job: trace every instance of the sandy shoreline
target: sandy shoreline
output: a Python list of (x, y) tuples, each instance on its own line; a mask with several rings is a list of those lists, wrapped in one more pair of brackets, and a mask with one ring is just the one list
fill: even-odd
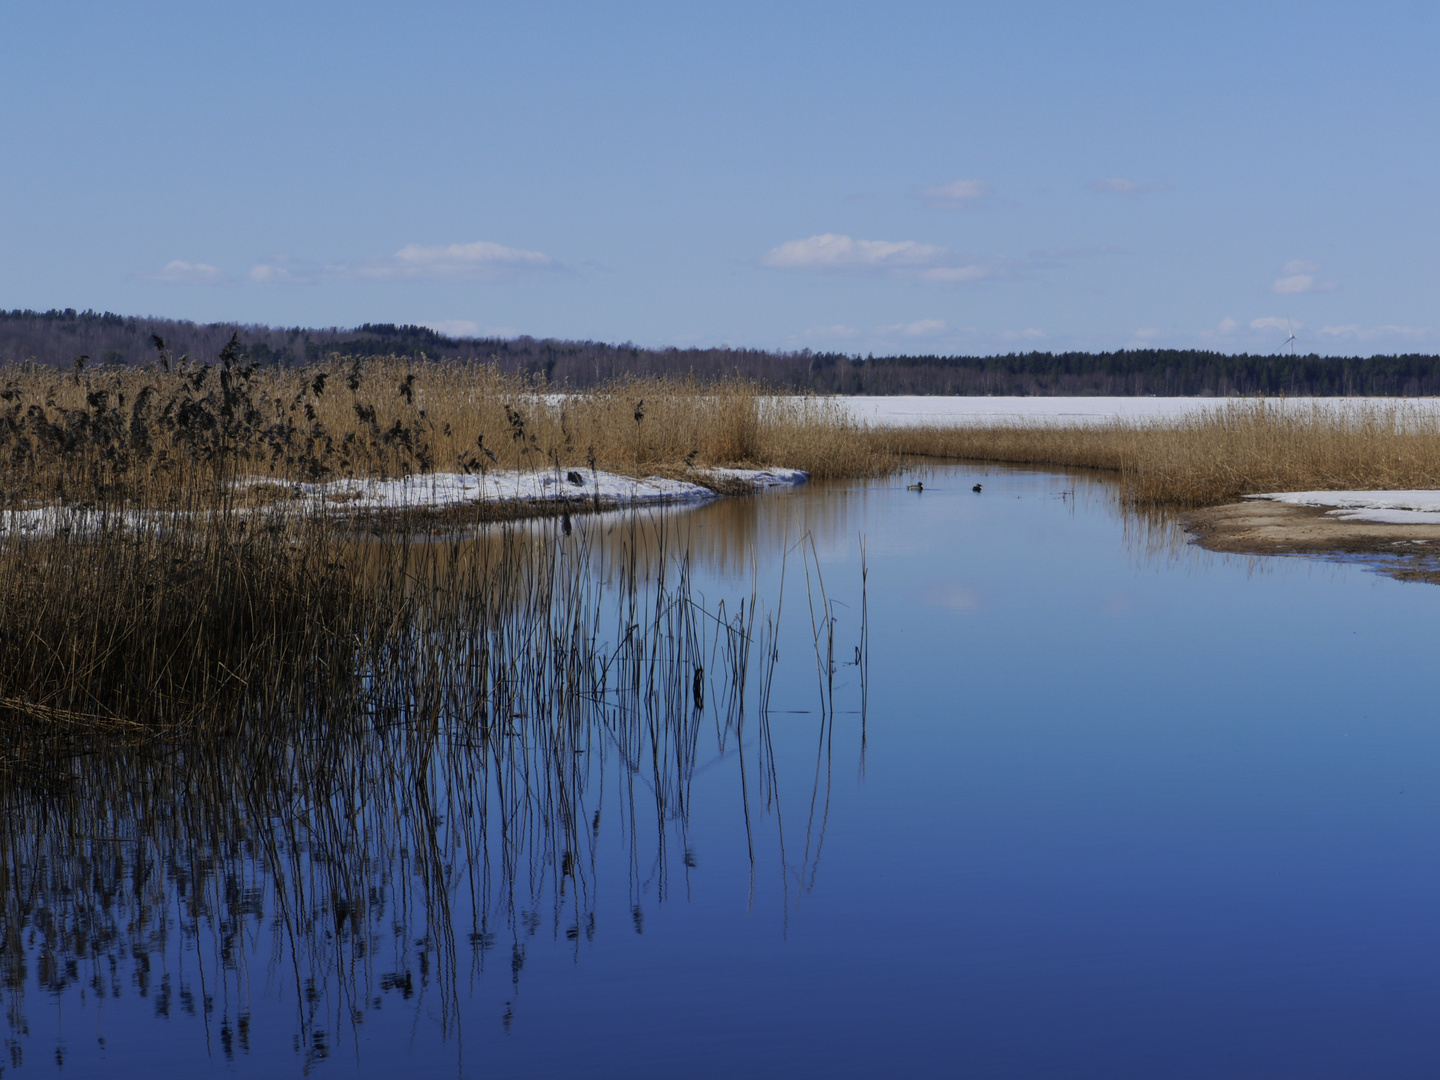
[(1431, 523), (1367, 521), (1335, 516), (1323, 505), (1301, 505), (1256, 499), (1197, 510), (1184, 515), (1181, 520), (1200, 546), (1212, 551), (1254, 554), (1328, 554), (1337, 553), (1397, 555), (1440, 554), (1440, 521)]

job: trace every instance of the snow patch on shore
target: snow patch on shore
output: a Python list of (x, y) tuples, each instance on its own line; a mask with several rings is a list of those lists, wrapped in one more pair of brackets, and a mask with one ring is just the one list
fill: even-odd
[[(237, 489), (279, 487), (293, 500), (276, 506), (241, 509), (239, 513), (270, 513), (277, 509), (315, 510), (342, 513), (442, 509), (485, 502), (543, 504), (573, 501), (599, 502), (607, 508), (708, 502), (721, 496), (703, 483), (657, 477), (635, 478), (589, 469), (536, 472), (501, 470), (479, 474), (435, 473), (388, 479), (347, 479), (322, 483), (289, 483), (258, 476), (237, 481)], [(0, 514), (0, 535), (45, 536), (59, 534), (81, 535), (116, 528), (139, 530), (151, 527), (176, 527), (190, 521), (186, 513), (140, 510), (111, 513), (71, 504), (9, 511)], [(745, 486), (754, 491), (804, 484), (809, 476), (798, 469), (694, 469), (696, 479)]]
[[(705, 502), (719, 497), (713, 489), (701, 483), (658, 477), (634, 478), (601, 471), (563, 470), (539, 473), (496, 470), (482, 474), (440, 473), (408, 476), (392, 480), (354, 479), (292, 486), (294, 493), (321, 504), (341, 506), (351, 510), (437, 509), (481, 502), (508, 503), (599, 499), (604, 504), (624, 506)], [(808, 475), (798, 470), (756, 470), (719, 468), (695, 470), (696, 479), (739, 482), (756, 490), (805, 483)], [(251, 482), (258, 485), (268, 483), (262, 477)]]
[(739, 482), (750, 486), (752, 490), (764, 490), (781, 487), (793, 487), (806, 483), (809, 475), (801, 470), (778, 468), (758, 470), (720, 467), (699, 470), (705, 477), (719, 481)]
[(57, 535), (84, 535), (115, 530), (139, 531), (151, 527), (170, 527), (185, 519), (187, 515), (172, 512), (131, 510), (118, 512), (110, 511), (103, 512), (86, 506), (66, 504), (0, 512), (0, 537), (15, 535), (35, 538)]
[(1342, 520), (1386, 524), (1440, 524), (1440, 490), (1380, 490), (1376, 491), (1313, 491), (1257, 494), (1245, 498), (1273, 501), (1292, 505), (1331, 508), (1325, 516)]

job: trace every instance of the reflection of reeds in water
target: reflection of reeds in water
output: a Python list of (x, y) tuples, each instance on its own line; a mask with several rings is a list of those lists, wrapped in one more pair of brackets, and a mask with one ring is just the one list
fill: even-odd
[[(694, 780), (704, 758), (734, 758), (741, 771), (737, 814), (752, 831), (768, 816), (779, 831), (779, 770), (763, 704), (778, 660), (778, 617), (752, 588), (736, 602), (705, 605), (694, 593), (688, 561), (664, 518), (634, 518), (604, 545), (580, 522), (570, 538), (499, 526), (474, 537), (361, 543), (326, 533), (321, 563), (306, 568), (315, 591), (300, 595), (327, 633), (293, 639), (288, 661), (257, 637), (230, 659), (231, 681), (187, 691), (207, 708), (184, 724), (171, 703), (150, 716), (139, 684), (96, 666), (92, 701), (54, 703), (51, 715), (18, 709), (10, 717), (17, 736), (0, 779), (6, 824), (0, 836), (0, 963), (13, 1055), (23, 1055), (27, 994), (145, 995), (162, 1017), (194, 1012), (227, 1055), (247, 1051), (261, 1017), (250, 1004), (268, 992), (288, 1003), (305, 1057), (325, 1058), (374, 1007), (402, 999), (451, 1025), (458, 1013), (462, 966), (501, 982), (508, 959), (512, 1004), (531, 940), (545, 928), (576, 951), (594, 935), (602, 847), (618, 838), (630, 866), (630, 907), (640, 930), (645, 902), (660, 900), (695, 861), (688, 838)], [(828, 701), (817, 786), (799, 878), (812, 883), (829, 777)], [(254, 624), (222, 642), (232, 650), (268, 618), (252, 598)], [(244, 589), (245, 553), (228, 550), (237, 583)], [(103, 714), (141, 719), (100, 724)]]

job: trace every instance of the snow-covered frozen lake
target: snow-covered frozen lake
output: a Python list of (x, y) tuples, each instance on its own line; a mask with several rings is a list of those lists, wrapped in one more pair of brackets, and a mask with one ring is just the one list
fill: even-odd
[(1440, 415), (1440, 398), (1306, 397), (1253, 399), (1178, 397), (1124, 397), (842, 396), (821, 400), (834, 401), (854, 420), (885, 427), (927, 424), (1011, 424), (1015, 423), (1098, 424), (1115, 420), (1140, 421), (1175, 419), (1214, 411), (1236, 402), (1262, 400), (1276, 406), (1304, 411), (1314, 408), (1346, 412), (1364, 409), (1388, 410), (1394, 407)]

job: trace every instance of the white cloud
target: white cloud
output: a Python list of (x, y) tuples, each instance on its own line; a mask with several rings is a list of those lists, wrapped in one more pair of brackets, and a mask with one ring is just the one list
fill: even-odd
[(1333, 282), (1320, 281), (1315, 275), (1322, 269), (1320, 264), (1309, 260), (1297, 259), (1286, 262), (1281, 269), (1281, 276), (1271, 285), (1271, 291), (1280, 295), (1296, 295), (1308, 293), (1334, 291), (1338, 286)]
[(1357, 323), (1322, 327), (1319, 332), (1336, 338), (1366, 341), (1387, 338), (1395, 338), (1414, 340), (1432, 337), (1434, 332), (1429, 327), (1414, 327), (1392, 324), (1388, 324), (1364, 328)]
[(275, 256), (253, 265), (247, 275), (249, 281), (266, 284), (302, 284), (324, 279), (379, 281), (487, 281), (510, 277), (529, 271), (562, 269), (562, 265), (544, 253), (511, 248), (487, 240), (469, 243), (431, 246), (410, 243), (389, 257), (371, 259), (356, 263), (321, 265), (299, 263), (285, 255)]
[(1028, 328), (1017, 331), (1004, 331), (999, 335), (1002, 340), (1011, 341), (1021, 340), (1032, 341), (1043, 339), (1047, 336), (1043, 330), (1036, 328)]
[(1140, 186), (1134, 182), (1124, 178), (1110, 178), (1096, 181), (1091, 186), (1093, 190), (1102, 191), (1120, 195), (1130, 195), (1139, 193)]
[(1116, 177), (1111, 177), (1095, 181), (1090, 186), (1092, 190), (1127, 197), (1134, 197), (1145, 193), (1170, 191), (1169, 185), (1161, 182), (1141, 183), (1126, 178)]
[(944, 320), (934, 319), (921, 319), (913, 322), (889, 325), (881, 328), (882, 333), (896, 334), (912, 338), (931, 338), (946, 334), (949, 329), (948, 325)]
[(773, 268), (811, 270), (889, 270), (933, 265), (946, 254), (944, 248), (907, 241), (898, 242), (855, 240), (848, 236), (827, 233), (801, 240), (789, 241), (767, 252), (761, 259), (762, 264)]
[(287, 255), (276, 255), (264, 262), (256, 262), (245, 276), (257, 284), (266, 285), (301, 285), (315, 280), (314, 272), (301, 271)]
[(954, 610), (972, 610), (983, 606), (983, 601), (977, 593), (956, 582), (948, 581), (931, 581), (916, 597), (918, 602), (931, 606), (945, 607)]
[(1233, 339), (1241, 328), (1239, 322), (1233, 318), (1226, 316), (1215, 328), (1198, 331), (1196, 337), (1199, 342), (1214, 342), (1216, 338)]
[(857, 240), (845, 235), (827, 233), (800, 240), (789, 241), (765, 253), (760, 260), (762, 265), (778, 269), (824, 272), (868, 273), (917, 280), (946, 283), (975, 282), (997, 274), (996, 262), (965, 262), (943, 247), (908, 241)]
[(492, 280), (528, 271), (559, 269), (559, 264), (549, 256), (539, 252), (511, 248), (489, 241), (477, 241), (468, 243), (433, 246), (408, 244), (390, 257), (357, 264), (326, 267), (326, 276), (375, 281), (429, 280), (436, 281)]
[(1156, 328), (1147, 328), (1136, 329), (1132, 334), (1132, 338), (1144, 342), (1148, 342), (1152, 341), (1160, 336), (1160, 331)]
[(205, 284), (220, 284), (227, 280), (226, 275), (217, 267), (202, 263), (193, 263), (177, 259), (168, 263), (159, 271), (143, 273), (142, 277), (172, 285)]
[[(1271, 289), (1274, 293), (1282, 295), (1295, 295), (1318, 291), (1324, 288), (1325, 283), (1320, 283), (1313, 275), (1305, 274), (1298, 274), (1281, 277), (1274, 282)], [(1334, 285), (1330, 283), (1329, 288), (1333, 289)]]
[(1292, 328), (1299, 330), (1304, 324), (1279, 317), (1260, 317), (1252, 320), (1249, 325), (1252, 330), (1283, 330), (1290, 332)]
[(921, 189), (916, 194), (931, 207), (942, 209), (955, 209), (973, 205), (989, 194), (989, 186), (986, 182), (977, 180), (958, 180), (943, 184)]

